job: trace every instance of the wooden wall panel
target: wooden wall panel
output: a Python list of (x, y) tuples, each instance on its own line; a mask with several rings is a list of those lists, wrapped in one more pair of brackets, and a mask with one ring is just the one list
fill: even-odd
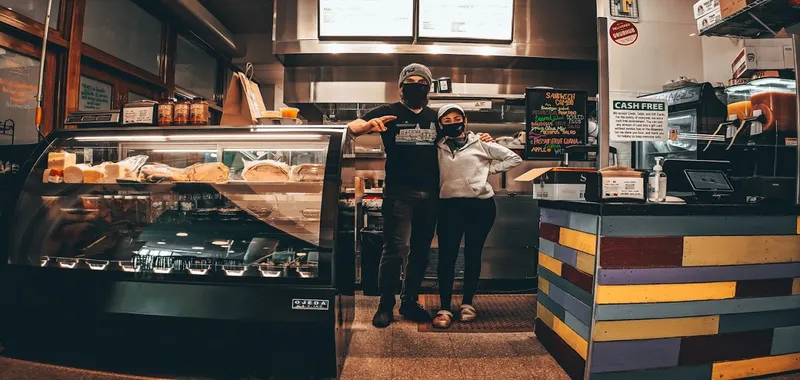
[(800, 278), (796, 278), (793, 280), (792, 293), (794, 295), (800, 295)]
[(640, 320), (616, 321), (597, 321), (592, 333), (594, 341), (608, 341), (649, 339), (681, 337), (716, 334), (718, 330), (719, 316), (713, 316), (701, 317)]
[(579, 300), (556, 286), (551, 285), (548, 297), (565, 309), (568, 312), (572, 314), (584, 323), (588, 325), (591, 324), (591, 317), (592, 313), (591, 306), (583, 303)]
[(558, 318), (564, 320), (566, 312), (564, 308), (559, 304), (546, 295), (537, 295), (537, 302), (542, 306), (547, 309), (554, 315)]
[(720, 315), (720, 321), (719, 332), (724, 333), (748, 331), (754, 330), (771, 329), (782, 327), (800, 325), (800, 309), (788, 309), (790, 310), (767, 311), (738, 314)]
[(734, 361), (714, 363), (712, 367), (712, 378), (716, 380), (738, 379), (750, 377), (761, 376), (796, 370), (800, 370), (800, 354), (787, 354), (789, 355), (774, 356), (738, 361)]
[(776, 328), (773, 332), (773, 340), (771, 350), (771, 355), (779, 355), (795, 353), (800, 353), (800, 324), (795, 326)]
[(548, 326), (540, 319), (537, 318), (535, 322), (535, 333), (537, 338), (559, 364), (572, 379), (583, 379), (585, 368), (585, 360), (568, 345)]
[(551, 286), (554, 285), (570, 294), (585, 304), (590, 305), (593, 303), (593, 298), (591, 294), (545, 268), (539, 265), (539, 277), (544, 278), (550, 282)]
[[(800, 277), (800, 263), (782, 263), (778, 264), (765, 264), (730, 266), (703, 267), (660, 268), (638, 269), (600, 269), (597, 275), (599, 284), (604, 285), (660, 284), (683, 283), (692, 283), (715, 282)], [(800, 288), (800, 281), (795, 280), (795, 284)]]
[(777, 263), (800, 262), (800, 236), (792, 235), (788, 236), (732, 236), (684, 237), (683, 266), (705, 266)]
[(593, 378), (596, 373), (623, 371), (629, 371), (678, 366), (681, 339), (677, 338), (608, 342), (595, 342), (593, 346), (590, 364), (590, 372)]
[(566, 280), (584, 290), (589, 293), (593, 293), (593, 276), (586, 273), (579, 271), (571, 266), (565, 265), (562, 268), (562, 272), (561, 276)]
[(544, 254), (540, 252), (538, 258), (538, 262), (540, 266), (545, 268), (557, 275), (561, 277), (562, 269), (562, 263), (559, 261)]
[(638, 238), (610, 237), (602, 236), (600, 242), (599, 268), (647, 268), (680, 267), (682, 262), (683, 250), (683, 237), (642, 237)]
[(545, 279), (543, 278), (539, 278), (538, 281), (538, 289), (545, 294), (549, 294), (549, 287), (550, 283)]
[(683, 380), (706, 379), (711, 379), (712, 367), (711, 363), (706, 365), (685, 367), (674, 367), (635, 371), (624, 372), (602, 373), (592, 374), (591, 380)]
[(765, 235), (788, 235), (795, 234), (795, 217), (790, 215), (772, 216), (755, 215), (737, 218), (729, 216), (700, 216), (696, 215), (688, 216), (603, 216), (600, 228), (602, 236), (622, 236), (629, 237), (652, 236), (742, 236)]
[(542, 222), (539, 226), (539, 234), (540, 238), (548, 240), (552, 242), (559, 242), (559, 236), (561, 227), (547, 223)]
[(772, 346), (773, 330), (757, 330), (735, 333), (689, 337), (682, 338), (680, 345), (679, 365), (696, 365), (724, 361), (739, 360), (769, 356)]
[(572, 248), (579, 251), (594, 255), (596, 252), (597, 239), (596, 235), (564, 228), (560, 229), (558, 243), (564, 246)]
[(636, 285), (599, 285), (597, 289), (596, 304), (624, 304), (647, 303), (676, 302), (723, 299), (733, 298), (736, 293), (736, 282), (719, 282), (717, 283), (695, 284)]
[(582, 339), (588, 342), (590, 338), (590, 327), (582, 321), (567, 311), (565, 315), (564, 323), (571, 329), (577, 333)]
[(750, 298), (672, 303), (635, 304), (605, 305), (596, 305), (596, 319), (601, 320), (624, 320), (685, 317), (694, 316), (748, 313), (796, 309), (800, 308), (800, 296), (794, 295), (785, 297)]
[(576, 268), (581, 271), (590, 275), (594, 275), (595, 271), (595, 256), (590, 255), (582, 252), (577, 252), (576, 257)]
[(783, 278), (781, 279), (772, 279), (752, 280), (738, 281), (736, 284), (736, 298), (753, 297), (764, 297), (787, 296), (792, 294), (793, 278)]

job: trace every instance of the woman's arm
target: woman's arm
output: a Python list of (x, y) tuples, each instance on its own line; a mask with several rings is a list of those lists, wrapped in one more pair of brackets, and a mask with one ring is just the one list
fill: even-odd
[(490, 143), (480, 142), (484, 145), (485, 150), (493, 160), (492, 164), (490, 168), (490, 173), (494, 174), (507, 171), (521, 164), (523, 160), (516, 153), (505, 147), (496, 143)]

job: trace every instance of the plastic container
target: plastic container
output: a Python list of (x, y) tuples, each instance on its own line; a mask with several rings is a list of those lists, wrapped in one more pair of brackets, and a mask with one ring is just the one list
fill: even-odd
[(298, 108), (290, 107), (283, 107), (285, 108), (280, 108), (281, 116), (285, 118), (297, 118), (299, 113), (299, 109)]

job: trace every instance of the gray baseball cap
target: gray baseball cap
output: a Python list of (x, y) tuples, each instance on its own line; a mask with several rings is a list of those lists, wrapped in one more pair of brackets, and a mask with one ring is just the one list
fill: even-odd
[(415, 76), (419, 76), (425, 78), (428, 82), (428, 84), (432, 84), (432, 75), (430, 69), (424, 65), (417, 63), (412, 63), (407, 66), (401, 71), (398, 82), (398, 86), (402, 86), (402, 84), (408, 77)]
[(458, 112), (463, 116), (465, 116), (465, 112), (462, 107), (456, 104), (449, 104), (442, 106), (439, 110), (437, 116), (437, 120), (441, 120), (442, 117), (448, 113), (452, 111), (456, 111)]

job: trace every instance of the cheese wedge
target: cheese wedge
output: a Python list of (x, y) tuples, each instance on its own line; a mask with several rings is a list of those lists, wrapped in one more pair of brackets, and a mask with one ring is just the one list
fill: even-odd
[(99, 183), (103, 182), (105, 175), (102, 165), (97, 167), (93, 167), (86, 164), (79, 164), (66, 167), (64, 170), (64, 183)]
[(65, 152), (49, 152), (48, 155), (48, 169), (64, 170), (68, 166), (76, 165), (76, 155), (71, 153)]

